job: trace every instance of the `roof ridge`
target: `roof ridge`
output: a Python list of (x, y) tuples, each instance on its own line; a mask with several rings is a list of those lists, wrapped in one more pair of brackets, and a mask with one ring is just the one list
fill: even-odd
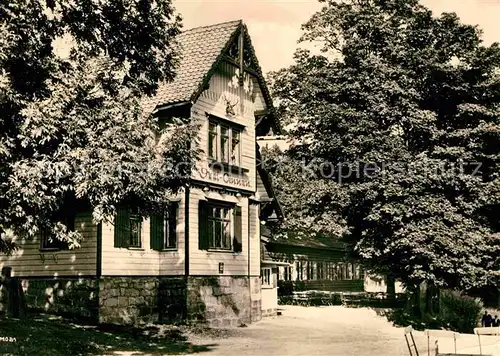
[(239, 20), (232, 20), (210, 25), (200, 26), (191, 28), (181, 31), (182, 35), (183, 34), (196, 30), (204, 29), (208, 29), (221, 26), (221, 25), (234, 24), (238, 23), (239, 24), (243, 23), (243, 20), (241, 19), (237, 19)]

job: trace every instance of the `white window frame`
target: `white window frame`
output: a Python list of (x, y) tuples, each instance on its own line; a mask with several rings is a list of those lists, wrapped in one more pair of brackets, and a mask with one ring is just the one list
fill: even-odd
[[(221, 246), (216, 246), (216, 243), (212, 244), (212, 241), (209, 241), (209, 250), (233, 251), (234, 227), (234, 221), (233, 219), (234, 207), (230, 206), (226, 206), (217, 204), (210, 204), (210, 210), (217, 209), (217, 208), (222, 210), (227, 209), (229, 218), (228, 220), (229, 226), (229, 234), (230, 232), (229, 241), (229, 246), (222, 246), (222, 236), (221, 239)], [(210, 227), (210, 221), (214, 221), (214, 223), (221, 223), (225, 219), (214, 217), (210, 215), (208, 217), (208, 224)], [(215, 241), (215, 230), (214, 232), (214, 243)]]
[(274, 283), (273, 279), (273, 275), (272, 268), (268, 267), (265, 267), (261, 268), (261, 284), (263, 288), (273, 288)]
[[(220, 122), (215, 119), (209, 119), (208, 124), (207, 154), (209, 158), (218, 162), (238, 167), (241, 166), (242, 137), (243, 133), (242, 129), (232, 126), (228, 123), (224, 122)], [(222, 153), (223, 149), (222, 144), (222, 128), (226, 128), (228, 130), (225, 136), (228, 140), (225, 146), (227, 150), (226, 155), (228, 157), (222, 157)], [(210, 147), (210, 138), (212, 134), (214, 138), (211, 145), (215, 145), (215, 157), (213, 157)], [(239, 137), (237, 145), (233, 147), (233, 137), (235, 132), (237, 132)], [(215, 132), (210, 131), (211, 125), (215, 126)], [(236, 148), (236, 152), (233, 160), (233, 148)]]
[[(135, 213), (136, 212), (132, 212), (130, 213), (129, 214), (129, 222), (130, 226), (129, 239), (128, 247), (134, 249), (134, 248), (139, 249), (143, 247), (143, 243), (142, 238), (143, 240), (142, 226), (143, 228), (142, 220), (139, 214)], [(138, 239), (137, 244), (132, 244), (133, 237), (134, 233), (134, 225), (136, 226), (137, 230), (137, 237)]]
[(284, 281), (292, 281), (293, 278), (292, 277), (293, 267), (291, 266), (285, 266), (283, 275)]

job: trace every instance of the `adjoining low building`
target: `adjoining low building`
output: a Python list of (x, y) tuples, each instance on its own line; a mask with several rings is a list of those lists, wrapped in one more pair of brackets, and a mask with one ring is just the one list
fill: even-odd
[(348, 292), (365, 292), (365, 271), (361, 265), (346, 260), (346, 250), (343, 244), (333, 239), (323, 238), (298, 239), (290, 238), (280, 238), (278, 239), (268, 239), (265, 244), (266, 253), (272, 260), (290, 264), (286, 266), (279, 266), (278, 280), (300, 282), (305, 290), (337, 291)]
[[(276, 267), (277, 281), (290, 281), (300, 284), (300, 288), (304, 290), (312, 290), (338, 292), (349, 292), (358, 293), (362, 292), (377, 293), (387, 293), (387, 286), (385, 277), (370, 273), (364, 269), (360, 262), (347, 260), (347, 246), (337, 239), (325, 237), (295, 238), (273, 238), (264, 232), (263, 249), (262, 254), (268, 262), (272, 261), (285, 264)], [(297, 141), (289, 137), (271, 132), (269, 135), (256, 137), (260, 148), (273, 149), (277, 148), (284, 153)], [(395, 282), (396, 293), (402, 293), (404, 290), (400, 282)]]
[[(263, 249), (262, 254), (266, 260), (277, 262), (277, 281), (289, 281), (300, 284), (300, 290), (310, 290), (349, 293), (363, 292), (376, 293), (385, 293), (387, 289), (385, 278), (371, 274), (359, 262), (347, 260), (346, 245), (332, 238), (320, 237), (302, 239), (292, 238), (269, 238), (263, 237)], [(403, 289), (400, 283), (396, 281), (396, 293), (402, 293)], [(262, 234), (267, 235), (264, 228)]]
[[(279, 267), (289, 267), (289, 263), (272, 259), (266, 251), (265, 244), (269, 240), (271, 235), (267, 224), (273, 224), (283, 219), (284, 215), (281, 206), (276, 198), (270, 177), (262, 165), (257, 164), (258, 171), (261, 178), (258, 182), (257, 187), (261, 202), (261, 219), (260, 238), (261, 250), (260, 254), (261, 262), (261, 294), (262, 316), (276, 316), (278, 307), (278, 281)], [(257, 162), (261, 161), (260, 148), (257, 151)]]
[[(256, 136), (266, 136), (269, 132), (280, 133), (280, 127), (246, 27), (240, 20), (185, 31), (178, 37), (182, 47), (182, 59), (174, 82), (161, 85), (155, 98), (145, 102), (145, 112), (157, 116), (161, 124), (175, 117), (189, 118), (201, 126), (198, 143), (205, 154), (198, 163), (190, 182), (165, 208), (164, 214), (143, 219), (132, 209), (121, 207), (109, 223), (94, 224), (90, 210), (69, 209), (64, 220), (69, 228), (79, 230), (85, 237), (80, 248), (74, 250), (42, 233), (35, 239), (16, 238), (22, 248), (11, 256), (0, 255), (0, 267), (10, 269), (13, 277), (21, 280), (29, 307), (35, 307), (50, 312), (61, 312), (88, 317), (95, 321), (116, 323), (168, 322), (184, 319), (194, 320), (214, 326), (237, 325), (259, 320), (262, 316), (261, 267), (261, 221), (281, 215), (262, 169), (257, 167)], [(262, 277), (266, 284), (269, 279), (266, 275)]]

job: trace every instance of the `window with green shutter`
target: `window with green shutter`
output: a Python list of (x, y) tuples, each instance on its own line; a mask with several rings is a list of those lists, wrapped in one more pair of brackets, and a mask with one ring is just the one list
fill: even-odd
[(241, 207), (222, 203), (224, 202), (200, 201), (199, 204), (199, 248), (202, 250), (231, 250), (235, 252), (242, 252), (242, 220)]
[(115, 217), (114, 232), (114, 247), (123, 248), (133, 247), (138, 248), (142, 247), (142, 218), (137, 212), (125, 207), (121, 207), (117, 209), (117, 213)]
[(138, 248), (142, 247), (142, 238), (141, 234), (142, 226), (142, 218), (136, 213), (131, 213), (130, 216), (130, 229), (129, 242), (128, 247), (131, 247)]
[(169, 249), (173, 249), (177, 248), (177, 224), (178, 204), (173, 203), (168, 205), (163, 214), (156, 214), (151, 216), (150, 225), (151, 223), (150, 230), (151, 234), (150, 239), (151, 245), (151, 249), (158, 250)]

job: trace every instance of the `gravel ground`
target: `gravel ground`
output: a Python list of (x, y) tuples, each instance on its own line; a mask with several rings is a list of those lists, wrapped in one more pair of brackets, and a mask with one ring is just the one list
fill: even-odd
[[(219, 337), (217, 334), (209, 335), (191, 334), (188, 339), (195, 344), (202, 345), (211, 345), (210, 355), (293, 355), (386, 356), (409, 356), (404, 336), (403, 328), (396, 328), (383, 317), (378, 315), (375, 310), (366, 308), (345, 308), (340, 306), (322, 307), (313, 307), (283, 306), (282, 315), (271, 319), (265, 319), (260, 322), (252, 324), (245, 328), (240, 328), (229, 331)], [(427, 340), (423, 332), (414, 332), (414, 337), (419, 349), (420, 355), (427, 355)]]

